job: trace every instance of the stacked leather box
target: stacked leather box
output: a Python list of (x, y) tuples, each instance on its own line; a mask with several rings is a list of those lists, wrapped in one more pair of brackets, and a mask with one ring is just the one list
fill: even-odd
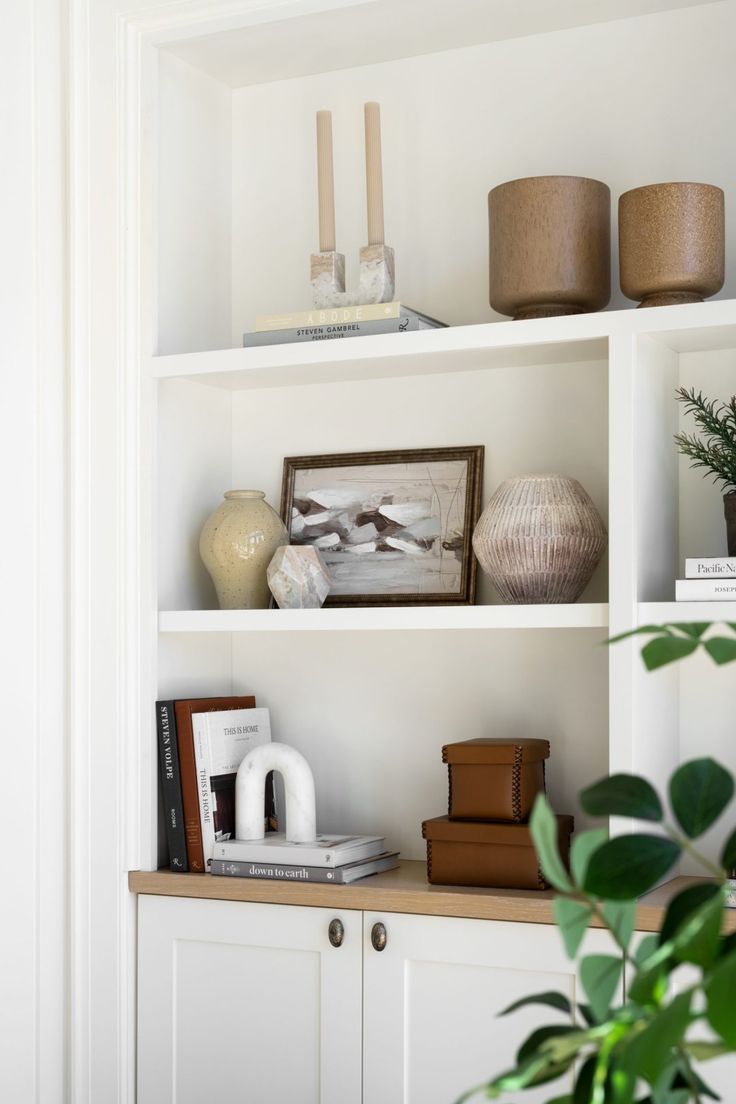
[[(449, 769), (449, 815), (424, 821), (422, 828), (427, 845), (428, 879), (430, 883), (502, 888), (543, 889), (547, 886), (540, 869), (527, 822), (538, 794), (545, 792), (545, 762), (550, 753), (549, 742), (539, 739), (523, 738), (511, 741), (491, 738), (472, 740), (444, 745), (442, 756)], [(571, 816), (558, 815), (559, 852), (566, 863), (574, 824)]]

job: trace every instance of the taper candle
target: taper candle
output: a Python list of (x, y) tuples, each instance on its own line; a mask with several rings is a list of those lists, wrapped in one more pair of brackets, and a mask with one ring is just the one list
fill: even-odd
[(334, 195), (333, 153), (332, 132), (332, 117), (330, 111), (319, 110), (316, 117), (317, 128), (318, 195), (319, 211), (319, 244), (320, 252), (335, 252), (336, 246)]
[(366, 176), (368, 231), (368, 245), (384, 245), (384, 223), (381, 143), (380, 106), (377, 102), (369, 102), (364, 105), (365, 126)]

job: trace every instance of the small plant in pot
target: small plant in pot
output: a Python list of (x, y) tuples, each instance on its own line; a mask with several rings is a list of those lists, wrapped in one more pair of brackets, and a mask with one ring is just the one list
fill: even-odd
[[(736, 862), (736, 828), (729, 832), (717, 864), (699, 852), (697, 841), (730, 807), (736, 787), (731, 773), (709, 757), (682, 764), (668, 781), (669, 813), (653, 786), (643, 777), (621, 774), (603, 779), (580, 793), (580, 805), (590, 816), (628, 816), (655, 828), (609, 839), (604, 828), (582, 832), (573, 842), (569, 872), (559, 858), (555, 818), (544, 796), (537, 798), (530, 825), (542, 871), (555, 890), (554, 913), (569, 958), (576, 959), (591, 922), (609, 930), (611, 954), (585, 954), (577, 962), (584, 1000), (574, 1007), (563, 992), (540, 992), (513, 1003), (502, 1015), (532, 1004), (550, 1009), (549, 1021), (521, 1043), (513, 1067), (461, 1097), (463, 1102), (482, 1094), (490, 1099), (551, 1083), (548, 1104), (695, 1104), (719, 1098), (705, 1083), (703, 1066), (709, 1059), (736, 1052), (736, 933), (722, 935), (723, 909), (729, 901), (730, 881)], [(718, 665), (736, 661), (736, 623), (726, 626), (732, 635), (711, 634), (709, 623), (675, 624), (636, 629), (650, 637), (641, 652), (650, 671), (703, 649)], [(706, 876), (676, 894), (669, 902), (659, 932), (634, 939), (637, 899), (662, 881), (684, 853), (696, 859)]]
[(716, 483), (721, 483), (724, 494), (724, 512), (726, 521), (728, 556), (736, 556), (736, 395), (732, 396), (728, 403), (708, 399), (700, 392), (696, 393), (694, 389), (678, 388), (676, 395), (688, 414), (692, 415), (698, 428), (702, 434), (702, 439), (686, 433), (675, 434), (675, 440), (681, 453), (691, 459), (691, 467), (707, 469)]

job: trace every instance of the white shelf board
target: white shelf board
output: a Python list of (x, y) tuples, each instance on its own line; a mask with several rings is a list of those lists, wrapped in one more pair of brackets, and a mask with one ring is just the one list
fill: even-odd
[(736, 602), (727, 601), (715, 602), (680, 601), (672, 602), (640, 603), (638, 609), (638, 625), (657, 624), (668, 622), (701, 622), (710, 621), (719, 622), (730, 621), (736, 623)]
[(629, 309), (546, 319), (492, 322), (399, 334), (386, 334), (328, 341), (206, 351), (150, 357), (144, 367), (153, 378), (186, 378), (223, 389), (243, 389), (287, 386), (519, 366), (561, 364), (606, 359), (610, 337), (649, 335), (679, 352), (736, 347), (736, 300), (717, 300), (706, 303), (643, 309)]
[(365, 65), (534, 34), (543, 33), (712, 2), (708, 0), (571, 0), (555, 4), (544, 0), (455, 0), (451, 5), (444, 0), (303, 0), (269, 13), (267, 5), (255, 5), (253, 14), (239, 26), (235, 15), (223, 16), (224, 28), (206, 35), (195, 35), (192, 27), (181, 33), (181, 41), (165, 43), (170, 52), (233, 88)]
[(608, 604), (549, 605), (419, 606), (347, 608), (330, 608), (315, 610), (202, 610), (164, 611), (159, 613), (159, 632), (178, 632), (351, 631), (509, 629), (556, 629), (573, 628), (606, 629), (608, 624)]

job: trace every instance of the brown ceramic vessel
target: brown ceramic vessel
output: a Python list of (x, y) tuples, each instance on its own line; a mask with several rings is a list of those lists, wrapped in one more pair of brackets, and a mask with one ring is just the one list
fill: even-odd
[(610, 296), (610, 189), (601, 182), (587, 178), (568, 176), (540, 176), (509, 181), (491, 190), (488, 197), (490, 241), (490, 303), (495, 311), (521, 319), (583, 313), (600, 309), (608, 303)]
[(619, 200), (619, 236), (620, 282), (623, 293), (643, 307), (698, 302), (720, 290), (724, 282), (725, 229), (724, 216), (724, 193), (719, 187), (698, 183), (663, 183), (637, 188), (624, 193)]

